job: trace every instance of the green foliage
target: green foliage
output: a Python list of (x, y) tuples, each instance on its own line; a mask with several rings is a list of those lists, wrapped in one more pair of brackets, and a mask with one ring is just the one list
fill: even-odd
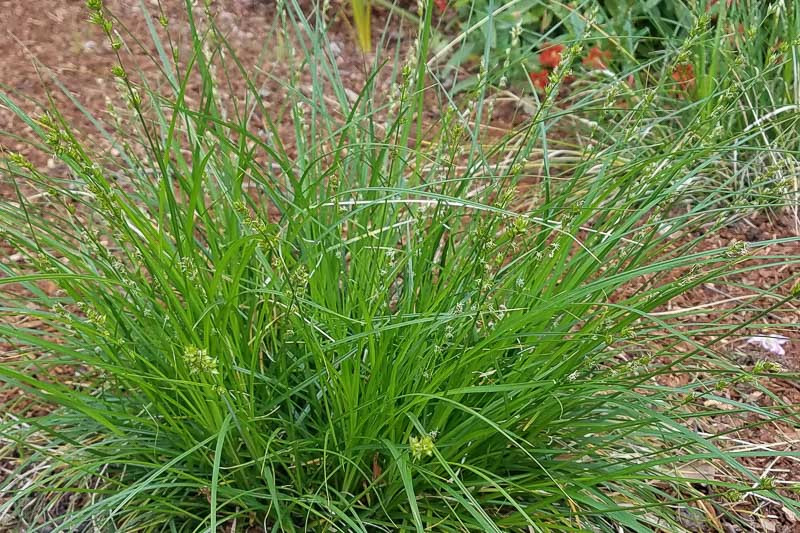
[[(456, 40), (464, 46), (443, 46), (436, 59), (443, 60), (436, 74), (442, 79), (450, 78), (456, 91), (472, 90), (479, 77), (465, 78), (460, 74), (462, 65), (478, 62), (496, 88), (505, 89), (512, 83), (515, 92), (542, 97), (543, 88), (562, 55), (579, 43), (573, 55), (579, 60), (569, 60), (570, 78), (563, 88), (572, 102), (590, 97), (604, 104), (599, 110), (601, 124), (609, 118), (609, 104), (629, 105), (624, 96), (653, 91), (658, 110), (668, 110), (673, 119), (700, 135), (727, 135), (741, 146), (732, 163), (736, 180), (706, 179), (708, 187), (723, 187), (735, 192), (728, 201), (760, 207), (783, 205), (796, 188), (793, 173), (798, 163), (795, 154), (800, 147), (797, 143), (800, 66), (800, 4), (779, 2), (683, 2), (665, 1), (637, 2), (622, 0), (583, 3), (575, 10), (562, 5), (523, 0), (502, 3), (485, 0), (465, 1), (453, 3), (456, 18), (444, 17), (448, 27), (462, 28)], [(670, 136), (675, 128), (666, 125), (661, 130)], [(627, 88), (616, 82), (624, 78)], [(654, 157), (661, 149), (653, 147)]]
[(363, 51), (370, 51), (372, 38), (371, 33), (371, 0), (351, 0), (351, 5), (354, 23), (359, 44)]
[[(796, 414), (789, 406), (763, 407), (729, 399), (721, 390), (754, 387), (771, 366), (740, 369), (719, 355), (720, 347), (747, 323), (707, 323), (700, 341), (686, 331), (691, 312), (665, 316), (656, 309), (703, 282), (725, 287), (727, 275), (752, 268), (745, 259), (770, 242), (698, 250), (703, 238), (720, 228), (728, 190), (713, 188), (698, 196), (693, 185), (709, 173), (723, 175), (740, 148), (739, 137), (704, 135), (709, 121), (664, 120), (662, 106), (670, 102), (663, 85), (637, 91), (618, 78), (559, 107), (556, 95), (576, 54), (568, 53), (530, 117), (490, 144), (479, 135), (494, 103), (486, 76), (461, 107), (427, 78), (432, 13), (426, 12), (418, 31), (418, 46), (397, 73), (389, 102), (381, 101), (376, 72), (352, 101), (332, 61), (325, 34), (289, 2), (280, 33), (298, 44), (283, 89), (294, 138), (280, 138), (275, 112), (266, 109), (255, 78), (228, 48), (211, 18), (190, 18), (193, 49), (187, 70), (162, 53), (155, 58), (164, 73), (163, 86), (152, 88), (118, 57), (121, 89), (130, 107), (114, 110), (119, 123), (94, 122), (120, 155), (111, 161), (90, 147), (55, 108), (34, 117), (3, 93), (0, 100), (34, 131), (34, 146), (68, 169), (69, 180), (38, 168), (18, 153), (6, 158), (2, 172), (14, 177), (19, 202), (0, 204), (0, 231), (25, 260), (2, 266), (3, 313), (33, 317), (47, 327), (0, 327), (20, 357), (0, 368), (0, 379), (57, 408), (46, 416), (6, 415), (0, 433), (20, 462), (0, 487), (9, 497), (0, 507), (26, 530), (196, 531), (257, 524), (274, 531), (467, 531), (684, 530), (695, 501), (703, 501), (719, 515), (731, 515), (725, 494), (765, 494), (795, 510), (796, 506), (742, 466), (740, 459), (774, 452), (727, 450), (717, 436), (701, 436), (685, 426), (686, 419), (740, 415), (753, 425), (785, 420)], [(236, 108), (226, 107), (218, 92), (237, 76), (248, 89)], [(613, 120), (591, 122), (605, 88), (627, 105), (606, 107)], [(428, 132), (421, 119), (431, 101), (441, 102), (440, 127)], [(712, 461), (726, 476), (704, 480), (687, 466)], [(47, 379), (53, 368), (73, 368), (80, 378), (68, 383)], [(713, 88), (707, 97), (712, 115), (732, 104)], [(568, 128), (585, 136), (586, 147), (566, 144), (558, 133)], [(768, 267), (795, 262), (796, 257), (760, 255)], [(309, 69), (314, 90), (301, 92), (297, 79)], [(773, 294), (774, 306), (751, 319), (780, 310), (787, 298)], [(266, 136), (252, 131), (254, 115), (264, 118)], [(666, 375), (685, 375), (685, 386), (667, 386)], [(63, 512), (64, 495), (86, 495)], [(725, 406), (696, 411), (697, 398)], [(57, 294), (40, 290), (41, 280), (58, 284)], [(187, 94), (193, 79), (200, 80), (198, 95)], [(165, 48), (152, 30), (156, 50)]]
[[(699, 103), (697, 112), (701, 120), (717, 120), (719, 129), (739, 138), (744, 150), (737, 159), (738, 165), (748, 168), (737, 185), (742, 190), (758, 191), (769, 205), (780, 205), (787, 194), (793, 194), (800, 147), (797, 133), (800, 129), (800, 22), (800, 6), (796, 3), (770, 2), (734, 2), (730, 9), (723, 9), (721, 1), (712, 23), (702, 38), (689, 48), (689, 60), (695, 67), (696, 85), (690, 97)], [(730, 104), (728, 112), (721, 114), (714, 107), (722, 90)], [(744, 146), (757, 146), (763, 150), (750, 150)]]
[(693, 23), (695, 15), (704, 9), (705, 1), (686, 2), (678, 0), (648, 0), (644, 1), (628, 0), (603, 0), (598, 3), (598, 25), (608, 35), (619, 36), (619, 42), (628, 53), (640, 57), (659, 51), (664, 48), (665, 43), (679, 41), (685, 38)]

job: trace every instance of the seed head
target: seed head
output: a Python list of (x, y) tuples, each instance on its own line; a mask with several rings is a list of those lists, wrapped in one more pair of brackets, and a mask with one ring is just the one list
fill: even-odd
[(435, 446), (431, 435), (425, 435), (419, 438), (411, 436), (409, 442), (412, 456), (415, 461), (422, 459), (424, 457), (432, 457)]
[(765, 360), (760, 360), (755, 363), (753, 369), (753, 373), (758, 374), (769, 374), (778, 373), (782, 371), (783, 369), (780, 364), (773, 361)]
[(775, 479), (769, 476), (765, 476), (760, 480), (759, 487), (760, 489), (769, 491), (774, 490), (776, 486)]
[(735, 489), (731, 489), (724, 494), (726, 500), (732, 503), (738, 503), (742, 501), (743, 496), (741, 492)]
[(23, 155), (19, 153), (13, 152), (8, 154), (8, 158), (11, 162), (20, 167), (29, 170), (33, 170), (33, 164)]
[(741, 257), (747, 255), (749, 248), (748, 243), (734, 239), (729, 243), (726, 253), (726, 257), (732, 258)]
[(189, 370), (190, 374), (194, 374), (205, 373), (214, 375), (218, 374), (217, 360), (210, 356), (206, 349), (200, 349), (192, 345), (185, 347), (184, 356), (184, 360)]

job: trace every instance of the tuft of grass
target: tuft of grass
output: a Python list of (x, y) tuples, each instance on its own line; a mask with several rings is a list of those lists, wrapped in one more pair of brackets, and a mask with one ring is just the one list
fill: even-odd
[[(0, 103), (15, 112), (35, 136), (32, 146), (68, 169), (61, 175), (38, 168), (22, 154), (8, 154), (2, 171), (13, 179), (17, 200), (0, 204), (1, 235), (25, 260), (1, 265), (2, 314), (35, 318), (42, 328), (0, 326), (17, 357), (0, 367), (0, 380), (56, 408), (44, 416), (5, 415), (0, 430), (5, 451), (18, 458), (16, 472), (1, 483), (0, 519), (12, 518), (25, 530), (213, 531), (256, 524), (269, 531), (519, 531), (684, 531), (703, 521), (699, 505), (736, 522), (731, 495), (797, 506), (744, 466), (744, 458), (785, 453), (727, 446), (724, 434), (698, 434), (687, 425), (723, 413), (751, 425), (793, 420), (792, 406), (763, 407), (731, 399), (723, 391), (748, 389), (781, 370), (768, 362), (742, 369), (725, 358), (721, 344), (783, 307), (793, 294), (765, 291), (743, 303), (754, 317), (747, 322), (706, 324), (692, 336), (690, 310), (671, 318), (656, 311), (668, 301), (706, 282), (724, 286), (728, 276), (754, 268), (747, 260), (756, 254), (770, 267), (797, 261), (760, 252), (773, 242), (701, 247), (722, 224), (724, 189), (693, 193), (696, 178), (724, 168), (739, 138), (702, 135), (703, 122), (652, 121), (662, 113), (656, 85), (633, 92), (613, 122), (591, 122), (596, 93), (561, 103), (556, 96), (581, 43), (570, 49), (528, 118), (495, 139), (484, 134), (496, 103), (488, 71), (463, 103), (449, 98), (428, 68), (432, 10), (419, 23), (416, 45), (401, 66), (376, 65), (356, 98), (344, 89), (322, 25), (306, 19), (296, 2), (286, 2), (280, 33), (295, 44), (279, 112), (267, 108), (258, 90), (265, 78), (246, 69), (215, 26), (211, 10), (199, 15), (186, 3), (192, 50), (176, 65), (154, 28), (151, 35), (164, 82), (155, 89), (126, 65), (122, 26), (94, 2), (93, 19), (116, 45), (116, 75), (128, 107), (114, 110), (119, 123), (92, 119), (119, 155), (113, 158), (95, 148), (51, 105), (30, 114), (3, 92)], [(247, 91), (230, 105), (220, 95), (240, 79)], [(75, 370), (73, 382), (49, 379), (55, 367)], [(661, 131), (662, 122), (673, 126), (654, 149), (646, 132)], [(433, 101), (443, 110), (435, 126), (423, 120)], [(293, 138), (281, 137), (280, 120), (292, 125)], [(753, 313), (756, 297), (769, 300), (769, 307)], [(43, 280), (57, 284), (59, 292), (41, 290)], [(311, 91), (301, 90), (301, 75), (311, 80)]]

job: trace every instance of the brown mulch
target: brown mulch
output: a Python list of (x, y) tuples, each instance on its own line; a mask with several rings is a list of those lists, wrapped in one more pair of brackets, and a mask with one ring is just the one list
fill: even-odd
[[(760, 359), (778, 363), (786, 372), (787, 378), (771, 378), (760, 380), (768, 392), (749, 384), (736, 385), (714, 393), (720, 397), (766, 408), (775, 408), (780, 405), (792, 406), (794, 413), (800, 405), (800, 382), (796, 378), (800, 370), (800, 339), (797, 334), (800, 323), (800, 309), (797, 298), (791, 298), (792, 288), (800, 274), (800, 241), (788, 241), (754, 249), (738, 266), (755, 268), (726, 276), (723, 283), (706, 283), (672, 300), (663, 312), (677, 311), (710, 304), (699, 317), (694, 314), (691, 319), (695, 328), (698, 320), (736, 326), (753, 319), (755, 324), (769, 325), (769, 335), (782, 335), (789, 340), (782, 347), (785, 353), (773, 353), (749, 341), (755, 336), (767, 333), (755, 326), (737, 330), (713, 345), (716, 353), (746, 369), (751, 369)], [(735, 448), (766, 449), (782, 452), (800, 452), (800, 419), (796, 414), (782, 421), (764, 424), (754, 415), (729, 417), (722, 415), (698, 421), (694, 430), (712, 434), (725, 432), (723, 447)], [(702, 240), (700, 250), (726, 248), (734, 239), (751, 243), (770, 240), (792, 239), (797, 236), (797, 222), (789, 212), (745, 218)], [(780, 504), (749, 496), (746, 501), (731, 507), (740, 511), (753, 512), (750, 522), (751, 531), (793, 532), (800, 531), (800, 518)], [(800, 458), (783, 456), (772, 458), (746, 458), (741, 461), (756, 475), (773, 479), (782, 496), (798, 501), (800, 474)], [(698, 403), (700, 409), (730, 409), (729, 404), (702, 397)], [(776, 300), (758, 297), (758, 289), (768, 289), (789, 299), (775, 308)], [(707, 341), (723, 333), (710, 331), (694, 338)], [(740, 531), (728, 528), (726, 523), (725, 531)]]

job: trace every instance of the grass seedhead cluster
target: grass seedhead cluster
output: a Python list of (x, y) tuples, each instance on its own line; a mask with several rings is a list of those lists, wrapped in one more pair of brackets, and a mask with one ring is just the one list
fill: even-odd
[[(17, 201), (0, 204), (1, 236), (23, 259), (1, 265), (2, 314), (34, 317), (45, 326), (27, 329), (0, 323), (0, 334), (13, 344), (15, 357), (0, 368), (0, 380), (55, 408), (45, 415), (7, 414), (0, 425), (3, 447), (16, 455), (16, 472), (1, 484), (0, 516), (30, 531), (214, 531), (260, 525), (265, 531), (682, 531), (700, 519), (698, 501), (735, 522), (728, 495), (792, 503), (744, 467), (739, 459), (758, 452), (730, 449), (716, 436), (692, 432), (686, 421), (716, 414), (696, 401), (709, 398), (760, 424), (792, 417), (790, 409), (756, 407), (726, 399), (721, 390), (754, 386), (777, 367), (738, 368), (719, 355), (719, 343), (743, 326), (722, 326), (699, 342), (669, 317), (653, 311), (701, 283), (723, 283), (767, 243), (738, 243), (701, 251), (702, 237), (717, 230), (730, 212), (724, 190), (699, 193), (688, 185), (730, 164), (739, 140), (706, 134), (710, 120), (654, 122), (657, 86), (628, 91), (614, 126), (594, 123), (597, 92), (586, 92), (561, 106), (556, 96), (569, 64), (557, 72), (532, 114), (498, 138), (484, 135), (495, 97), (487, 72), (465, 101), (450, 99), (429, 69), (432, 9), (424, 10), (411, 58), (395, 70), (377, 62), (357, 96), (347, 91), (333, 60), (322, 20), (307, 20), (297, 3), (286, 1), (282, 34), (293, 44), (281, 115), (259, 96), (265, 75), (247, 71), (215, 26), (210, 8), (201, 16), (188, 5), (192, 49), (175, 63), (174, 44), (150, 25), (163, 85), (153, 88), (126, 63), (128, 44), (115, 45), (114, 72), (127, 105), (116, 110), (117, 123), (94, 121), (116, 155), (96, 149), (50, 105), (30, 114), (10, 94), (0, 94), (0, 104), (14, 111), (33, 135), (32, 147), (56, 161), (60, 172), (40, 168), (22, 154), (7, 154), (1, 170), (16, 186)], [(586, 146), (560, 146), (557, 131), (578, 130)], [(234, 77), (246, 88), (230, 103), (218, 95)], [(116, 20), (102, 28), (113, 43), (127, 43)], [(422, 119), (434, 101), (443, 111), (435, 128)], [(705, 479), (690, 466), (712, 462), (719, 475)], [(73, 369), (69, 383), (50, 378), (52, 368)], [(378, 87), (387, 76), (395, 86), (387, 102)], [(669, 387), (661, 377), (686, 375), (685, 385)], [(294, 138), (281, 138), (280, 119), (292, 125)], [(645, 129), (664, 132), (655, 150)], [(92, 19), (112, 20), (98, 1)], [(773, 265), (788, 259), (761, 255)]]

